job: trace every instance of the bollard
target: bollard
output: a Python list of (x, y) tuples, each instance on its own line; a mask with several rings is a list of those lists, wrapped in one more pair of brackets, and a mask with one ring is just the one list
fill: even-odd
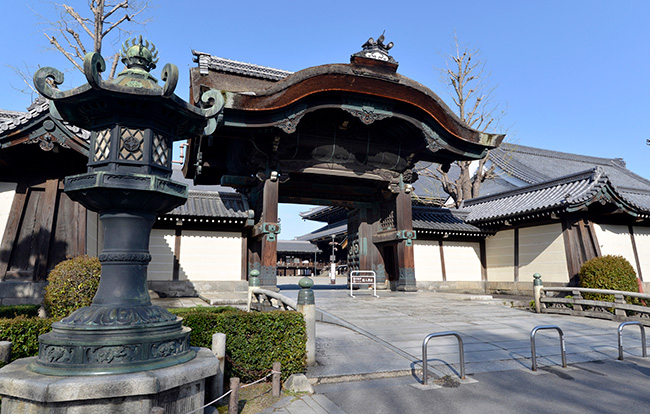
[(228, 414), (239, 414), (238, 404), (239, 406), (239, 394), (240, 382), (239, 378), (234, 377), (230, 379), (230, 388), (231, 392), (229, 402), (228, 410)]
[(308, 366), (313, 366), (316, 361), (316, 333), (315, 324), (316, 318), (315, 299), (313, 290), (311, 289), (313, 285), (313, 280), (308, 277), (304, 277), (298, 282), (302, 290), (298, 293), (297, 306), (297, 311), (302, 312), (306, 325), (307, 340), (306, 345), (306, 362)]
[(281, 362), (274, 362), (272, 368), (273, 372), (272, 377), (272, 397), (279, 397), (281, 390)]
[(538, 272), (533, 275), (534, 281), (533, 283), (534, 287), (534, 293), (535, 309), (536, 313), (541, 313), (541, 291), (543, 287), (543, 282), (542, 284), (541, 276)]
[(259, 270), (254, 269), (250, 271), (249, 276), (248, 298), (247, 307), (248, 312), (252, 311), (251, 310), (252, 301), (253, 293), (253, 289), (260, 287)]
[(10, 362), (11, 358), (11, 354), (12, 342), (6, 341), (0, 341), (0, 362), (2, 362), (7, 364)]
[(219, 361), (219, 369), (217, 373), (213, 378), (213, 381), (211, 389), (213, 396), (211, 393), (209, 400), (215, 399), (223, 394), (225, 362), (226, 350), (226, 335), (223, 333), (215, 333), (212, 337), (212, 353), (216, 356)]

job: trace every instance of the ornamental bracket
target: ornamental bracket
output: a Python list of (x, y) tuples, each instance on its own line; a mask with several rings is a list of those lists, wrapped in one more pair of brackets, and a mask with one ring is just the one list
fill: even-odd
[(405, 240), (405, 245), (409, 247), (413, 245), (413, 240), (417, 239), (417, 235), (415, 230), (399, 230), (396, 232), (396, 236), (398, 240)]

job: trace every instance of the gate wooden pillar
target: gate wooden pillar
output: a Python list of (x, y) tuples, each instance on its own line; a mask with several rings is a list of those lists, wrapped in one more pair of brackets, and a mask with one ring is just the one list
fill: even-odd
[(414, 257), (413, 240), (417, 237), (413, 228), (412, 215), (411, 192), (412, 187), (408, 184), (405, 185), (401, 185), (395, 201), (395, 211), (396, 215), (395, 222), (397, 229), (397, 261), (399, 274), (396, 288), (400, 291), (417, 291), (414, 268)]
[(277, 289), (277, 237), (280, 232), (280, 226), (278, 222), (278, 201), (279, 185), (277, 172), (271, 172), (270, 177), (264, 180), (258, 189), (258, 209), (261, 209), (258, 222), (254, 227), (252, 231), (252, 236), (249, 242), (249, 270), (255, 269), (259, 270), (261, 287), (267, 289)]
[(348, 256), (348, 264), (350, 270), (371, 270), (376, 273), (377, 289), (386, 289), (386, 273), (383, 258), (378, 247), (373, 241), (373, 237), (377, 232), (381, 230), (380, 219), (380, 206), (378, 202), (370, 206), (364, 206), (358, 207), (349, 213), (348, 220), (348, 235), (349, 239)]

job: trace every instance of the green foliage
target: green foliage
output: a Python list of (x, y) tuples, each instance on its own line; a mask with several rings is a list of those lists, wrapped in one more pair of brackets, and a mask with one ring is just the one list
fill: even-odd
[(192, 329), (190, 344), (194, 346), (211, 348), (213, 333), (226, 333), (226, 364), (225, 373), (226, 377), (239, 377), (242, 382), (250, 382), (260, 378), (268, 373), (274, 362), (281, 362), (283, 380), (292, 374), (305, 371), (306, 353), (306, 329), (303, 314), (288, 311), (263, 313), (226, 310), (218, 313), (207, 311), (202, 308), (191, 308), (196, 311), (172, 309), (172, 312), (184, 318), (183, 324)]
[(38, 336), (51, 331), (51, 326), (54, 321), (53, 319), (47, 319), (31, 317), (31, 318), (22, 315), (12, 319), (0, 319), (0, 340), (12, 342), (12, 361), (18, 359), (38, 355)]
[[(638, 292), (638, 285), (635, 271), (629, 262), (622, 256), (607, 255), (594, 258), (584, 263), (580, 270), (579, 275), (580, 287), (586, 288), (615, 290), (633, 292)], [(583, 298), (591, 300), (607, 301), (612, 302), (615, 300), (614, 295), (608, 295), (589, 293), (585, 293)], [(628, 298), (628, 303), (635, 303), (639, 301), (634, 298)]]
[(98, 258), (84, 255), (65, 260), (56, 265), (49, 275), (43, 304), (49, 315), (56, 318), (61, 318), (67, 316), (75, 310), (91, 304), (98, 287), (101, 271), (101, 265)]
[(13, 318), (22, 315), (30, 317), (34, 317), (38, 316), (38, 312), (40, 307), (39, 305), (9, 305), (7, 306), (0, 306), (0, 318)]

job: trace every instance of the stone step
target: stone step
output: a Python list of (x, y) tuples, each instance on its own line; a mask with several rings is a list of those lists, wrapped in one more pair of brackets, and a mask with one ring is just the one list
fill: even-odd
[(215, 306), (225, 306), (246, 307), (248, 300), (248, 292), (203, 292), (199, 294), (200, 298), (210, 305)]

